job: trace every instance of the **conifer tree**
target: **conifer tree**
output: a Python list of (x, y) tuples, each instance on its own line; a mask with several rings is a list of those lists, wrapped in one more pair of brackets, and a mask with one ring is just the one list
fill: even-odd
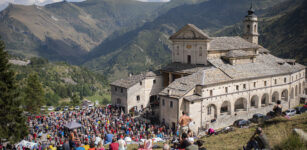
[(45, 95), (42, 86), (42, 84), (40, 83), (38, 75), (36, 73), (32, 73), (28, 76), (27, 80), (27, 84), (25, 88), (25, 96), (24, 100), (25, 104), (25, 110), (29, 112), (34, 114), (39, 112), (41, 106), (45, 105)]
[(71, 104), (74, 106), (76, 106), (80, 104), (80, 96), (77, 94), (75, 92), (71, 98)]
[(23, 137), (27, 135), (27, 130), (25, 116), (24, 118), (23, 113), (21, 105), (21, 100), (19, 96), (19, 92), (17, 91), (17, 87), (15, 78), (15, 74), (10, 68), (10, 66), (8, 62), (8, 55), (6, 51), (4, 51), (5, 46), (3, 41), (0, 40), (0, 138), (1, 140), (5, 139), (13, 143), (19, 142)]

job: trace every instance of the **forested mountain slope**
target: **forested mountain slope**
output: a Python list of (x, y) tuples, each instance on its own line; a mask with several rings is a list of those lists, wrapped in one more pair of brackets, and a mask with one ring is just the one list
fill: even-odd
[[(138, 73), (145, 70), (153, 70), (170, 61), (170, 43), (168, 37), (186, 24), (191, 23), (208, 32), (213, 32), (228, 25), (231, 25), (243, 20), (250, 6), (250, 1), (242, 0), (229, 1), (221, 0), (210, 0), (195, 4), (185, 4), (171, 9), (166, 13), (157, 17), (154, 21), (146, 23), (141, 27), (126, 33), (120, 36), (108, 38), (92, 51), (89, 54), (84, 65), (90, 69), (110, 75), (114, 79), (126, 76), (130, 73)], [(256, 1), (254, 6), (257, 10), (261, 10), (282, 2), (283, 0), (276, 1), (268, 0)]]
[[(271, 53), (279, 57), (286, 58), (292, 58), (297, 60), (297, 62), (307, 65), (307, 10), (307, 0), (289, 0), (285, 2), (275, 6), (264, 13), (262, 15), (258, 16), (259, 20), (259, 34), (260, 32), (259, 40), (259, 44), (269, 49)], [(242, 34), (242, 23), (237, 23), (237, 24), (229, 26), (215, 33), (215, 35), (219, 36), (232, 35), (238, 35)]]
[(156, 14), (156, 10), (164, 3), (145, 3), (132, 0), (89, 0), (79, 3), (73, 3), (64, 1), (43, 6), (37, 6), (33, 5), (29, 6), (11, 4), (4, 10), (0, 12), (0, 35), (5, 42), (10, 53), (17, 55), (34, 56), (41, 56), (50, 60), (68, 61), (76, 64), (80, 63), (84, 55), (99, 44), (112, 33), (119, 30), (129, 30), (133, 29), (147, 21), (151, 20), (152, 15)]
[[(19, 87), (21, 90), (25, 86), (28, 75), (34, 73), (38, 74), (39, 79), (43, 86), (46, 101), (48, 105), (57, 105), (62, 100), (72, 97), (73, 94), (77, 94), (81, 96), (81, 98), (97, 95), (102, 98), (106, 101), (110, 94), (108, 91), (108, 83), (107, 78), (99, 74), (94, 73), (84, 68), (67, 64), (62, 62), (54, 63), (49, 62), (45, 59), (37, 58), (31, 58), (31, 63), (25, 66), (23, 65), (12, 65), (13, 70), (16, 72), (16, 78), (19, 83)], [(102, 99), (96, 99), (101, 101)]]

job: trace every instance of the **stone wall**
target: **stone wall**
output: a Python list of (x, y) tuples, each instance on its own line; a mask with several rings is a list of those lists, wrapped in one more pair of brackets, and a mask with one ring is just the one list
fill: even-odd
[[(160, 117), (160, 122), (164, 122), (163, 121), (170, 127), (172, 127), (173, 124), (177, 125), (178, 119), (179, 113), (178, 115), (179, 109), (178, 111), (179, 106), (178, 99), (174, 98), (167, 97), (163, 96), (160, 96), (160, 114), (159, 119)], [(171, 104), (172, 102), (172, 106), (171, 108)]]
[[(111, 101), (113, 105), (117, 105), (125, 107), (125, 111), (126, 113), (135, 106), (139, 111), (142, 107), (144, 108), (148, 106), (149, 105), (150, 97), (154, 95), (157, 95), (163, 88), (163, 80), (162, 76), (154, 76), (152, 77), (147, 77), (138, 83), (135, 84), (127, 89), (126, 88), (118, 87), (111, 85)], [(119, 99), (121, 100), (119, 102), (118, 98)]]
[[(281, 100), (284, 110), (297, 106), (299, 103), (299, 94), (303, 93), (303, 89), (302, 87), (305, 80), (304, 74), (305, 70), (289, 75), (251, 80), (236, 82), (204, 88), (202, 91), (202, 95), (203, 99), (190, 102), (186, 100), (183, 104), (186, 106), (182, 109), (187, 111), (193, 120), (194, 125), (192, 130), (197, 131), (199, 128), (212, 127), (216, 129), (232, 125), (235, 120), (252, 118), (252, 114), (258, 113), (265, 114), (272, 110), (277, 100)], [(215, 118), (217, 120), (211, 123)], [(227, 92), (225, 89), (227, 86)]]
[(115, 86), (111, 85), (111, 104), (113, 105), (117, 105), (125, 107), (125, 112), (127, 112), (127, 89), (125, 88)]

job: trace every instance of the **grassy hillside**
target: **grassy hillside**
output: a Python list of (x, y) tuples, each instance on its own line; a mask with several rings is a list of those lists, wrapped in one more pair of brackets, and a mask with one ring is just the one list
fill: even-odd
[[(156, 18), (154, 21), (146, 23), (141, 27), (116, 37), (109, 37), (92, 51), (89, 54), (84, 65), (85, 66), (95, 71), (104, 73), (110, 75), (113, 79), (127, 76), (128, 73), (137, 73), (146, 70), (152, 70), (160, 67), (160, 66), (170, 62), (170, 42), (167, 38), (181, 27), (188, 23), (192, 23), (208, 32), (212, 32), (225, 26), (226, 25), (231, 25), (239, 21), (242, 21), (243, 17), (245, 16), (250, 5), (250, 1), (242, 0), (229, 1), (219, 0), (208, 0), (210, 1), (205, 1), (195, 4), (184, 4), (174, 8)], [(285, 0), (274, 1), (270, 0), (265, 0), (263, 1), (257, 1), (255, 7), (259, 9), (268, 7)]]
[[(293, 117), (289, 120), (281, 117), (280, 118), (276, 118), (265, 123), (259, 126), (263, 128), (263, 131), (266, 135), (269, 141), (271, 148), (276, 149), (293, 150), (295, 149), (306, 150), (307, 142), (302, 146), (299, 140), (295, 143), (288, 143), (291, 138), (295, 138), (292, 134), (294, 128), (298, 128), (303, 129), (307, 133), (307, 126), (306, 122), (307, 118), (307, 113)], [(229, 149), (237, 150), (238, 149), (243, 149), (242, 146), (245, 145), (253, 134), (257, 126), (256, 125), (249, 128), (243, 129), (236, 129), (235, 131), (224, 134), (216, 135), (206, 138), (202, 138), (205, 142), (205, 147), (210, 150)], [(294, 144), (294, 146), (290, 147), (288, 146)]]
[(124, 31), (133, 29), (138, 26), (151, 19), (151, 15), (156, 14), (154, 10), (158, 9), (163, 3), (144, 3), (133, 0), (88, 0), (80, 3), (60, 2), (51, 4), (44, 6), (37, 6), (33, 5), (29, 6), (11, 4), (4, 10), (0, 12), (0, 34), (5, 42), (6, 42), (7, 48), (11, 53), (27, 56), (41, 56), (50, 60), (68, 61), (76, 64), (80, 63), (86, 53), (95, 47), (111, 34), (116, 31), (122, 30)]
[(34, 72), (37, 73), (42, 84), (46, 95), (45, 96), (48, 105), (57, 105), (63, 100), (71, 97), (75, 93), (79, 94), (83, 99), (88, 97), (92, 100), (97, 100), (104, 101), (105, 103), (109, 101), (110, 95), (108, 88), (109, 88), (107, 79), (103, 76), (92, 72), (84, 68), (67, 64), (68, 63), (51, 63), (44, 59), (38, 58), (32, 58), (30, 65), (24, 66), (12, 65), (13, 70), (17, 73), (16, 77), (20, 84), (21, 90), (25, 83), (26, 79), (29, 74)]
[[(263, 124), (257, 125), (253, 124), (248, 128), (235, 128), (235, 130), (230, 132), (203, 138), (201, 139), (204, 143), (203, 147), (209, 150), (243, 150), (243, 145), (246, 145), (258, 126), (262, 128), (264, 133), (267, 137), (271, 148), (275, 150), (307, 150), (307, 142), (302, 140), (298, 135), (293, 135), (293, 129), (298, 128), (303, 130), (307, 133), (307, 113), (303, 113), (305, 114), (295, 116), (290, 119), (286, 119), (282, 117), (277, 118), (268, 121)], [(138, 147), (138, 145), (129, 145), (127, 149), (136, 150)], [(158, 145), (162, 147), (164, 145), (160, 143)], [(158, 149), (161, 150), (163, 149)]]

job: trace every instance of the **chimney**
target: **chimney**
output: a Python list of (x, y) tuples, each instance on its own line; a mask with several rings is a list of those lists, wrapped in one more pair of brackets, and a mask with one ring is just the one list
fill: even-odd
[(202, 75), (202, 80), (201, 85), (205, 85), (205, 70), (203, 70)]
[(168, 89), (168, 95), (170, 96), (172, 94), (172, 90), (170, 89)]

